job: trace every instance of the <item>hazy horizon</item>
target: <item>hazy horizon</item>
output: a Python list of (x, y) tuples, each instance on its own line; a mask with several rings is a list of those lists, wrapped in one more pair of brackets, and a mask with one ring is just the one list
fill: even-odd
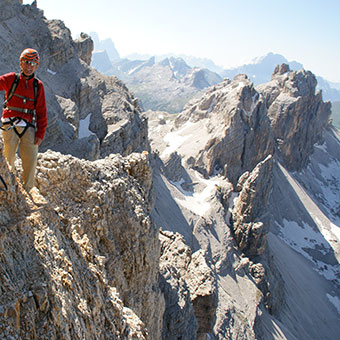
[[(113, 0), (103, 0), (95, 2), (87, 0), (60, 1), (38, 0), (38, 7), (43, 10), (47, 19), (62, 19), (74, 37), (82, 32), (89, 33), (93, 31), (98, 33), (100, 40), (111, 38), (121, 56), (135, 53), (139, 54), (162, 55), (172, 53), (211, 59), (216, 65), (226, 68), (240, 66), (270, 52), (280, 54), (290, 61), (296, 61), (315, 74), (333, 82), (340, 82), (340, 69), (338, 65), (340, 58), (340, 47), (337, 42), (340, 25), (338, 18), (340, 11), (340, 3), (332, 0), (318, 1), (314, 0), (284, 1), (260, 0), (256, 2), (249, 0), (238, 2), (227, 0), (187, 0), (183, 2), (176, 0), (170, 2), (162, 0), (131, 0), (124, 2)], [(29, 4), (33, 1), (24, 1), (24, 4)]]

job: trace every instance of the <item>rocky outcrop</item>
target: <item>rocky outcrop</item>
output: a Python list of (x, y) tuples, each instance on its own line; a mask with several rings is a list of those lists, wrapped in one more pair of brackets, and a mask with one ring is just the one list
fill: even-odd
[(206, 93), (202, 98), (188, 105), (175, 121), (175, 126), (179, 129), (185, 122), (196, 122), (205, 119), (204, 129), (202, 133), (208, 134), (205, 143), (193, 156), (194, 162), (190, 165), (201, 172), (206, 176), (211, 176), (216, 170), (225, 175), (235, 186), (239, 177), (243, 172), (252, 170), (257, 164), (274, 151), (274, 146), (272, 142), (270, 122), (267, 116), (266, 104), (264, 99), (255, 89), (253, 85), (246, 76), (240, 75), (231, 82), (227, 80), (211, 88)]
[[(339, 331), (336, 310), (332, 304), (338, 295), (338, 269), (328, 270), (339, 262), (328, 245), (337, 244), (335, 226), (320, 213), (307, 215), (309, 201), (300, 193), (299, 198), (286, 191), (294, 180), (288, 172), (274, 174), (281, 185), (271, 186), (273, 162), (296, 170), (298, 161), (307, 162), (313, 142), (322, 140), (323, 129), (327, 124), (328, 106), (315, 91), (315, 78), (307, 71), (291, 72), (284, 64), (276, 68), (271, 83), (256, 88), (243, 74), (210, 88), (201, 98), (190, 103), (173, 125), (168, 116), (158, 117), (159, 126), (150, 130), (155, 153), (153, 179), (147, 153), (134, 153), (148, 149), (146, 118), (141, 116), (138, 103), (122, 82), (113, 77), (104, 77), (89, 67), (92, 42), (85, 34), (74, 42), (69, 31), (61, 21), (48, 21), (36, 6), (2, 0), (0, 39), (4, 50), (0, 69), (5, 73), (18, 65), (12, 56), (28, 44), (42, 52), (39, 75), (45, 83), (49, 110), (49, 126), (42, 150), (49, 148), (94, 161), (86, 161), (49, 150), (39, 156), (36, 190), (26, 195), (16, 174), (10, 174), (0, 151), (0, 338), (19, 339), (219, 339), (315, 339), (335, 339)], [(312, 219), (320, 218), (329, 224), (326, 235), (310, 239), (300, 237)], [(297, 251), (306, 251), (317, 266), (324, 257), (328, 261), (319, 272), (333, 275), (333, 281), (329, 282), (307, 265)], [(164, 73), (177, 87), (176, 78), (184, 76), (181, 68), (176, 76), (170, 60), (166, 60)], [(184, 79), (187, 83), (205, 87), (205, 79), (199, 71)], [(299, 231), (287, 240), (280, 239), (284, 227)], [(311, 234), (316, 235), (323, 225), (314, 222)], [(316, 185), (314, 179), (306, 181), (304, 189)], [(272, 215), (267, 215), (268, 200), (271, 202)], [(305, 242), (318, 246), (304, 250)], [(152, 59), (142, 66), (157, 66)], [(22, 41), (26, 31), (34, 33)], [(19, 176), (21, 161), (17, 161)], [(328, 182), (335, 182), (334, 177), (329, 177)], [(325, 166), (327, 157), (321, 156)], [(319, 168), (315, 163), (309, 168)], [(321, 165), (317, 177), (321, 177)]]
[(235, 201), (232, 213), (232, 224), (233, 233), (240, 249), (248, 256), (253, 257), (260, 254), (264, 251), (266, 244), (266, 237), (269, 230), (269, 225), (268, 221), (264, 221), (265, 217), (268, 200), (271, 188), (271, 182), (273, 162), (273, 158), (269, 155), (264, 161), (259, 163), (253, 171), (249, 173), (245, 173), (240, 179), (237, 186), (241, 190), (239, 195)]
[(105, 51), (107, 50), (95, 50), (92, 55), (92, 59), (91, 66), (98, 70), (99, 72), (104, 73), (109, 70), (111, 69), (112, 65), (107, 52)]
[[(294, 306), (286, 292), (286, 285), (296, 286), (295, 278), (277, 266), (285, 258), (268, 242), (273, 242), (273, 235), (269, 231), (277, 228), (277, 217), (271, 213), (273, 196), (273, 170), (279, 162), (289, 164), (288, 150), (292, 151), (295, 140), (298, 145), (311, 133), (320, 138), (308, 141), (309, 145), (321, 140), (326, 122), (328, 104), (323, 102), (319, 94), (315, 94), (313, 78), (307, 71), (291, 72), (284, 64), (274, 71), (273, 79), (269, 84), (255, 88), (248, 78), (242, 75), (213, 86), (200, 98), (189, 103), (173, 123), (168, 117), (161, 119), (148, 112), (151, 147), (159, 154), (158, 171), (154, 171), (154, 181), (156, 188), (155, 208), (152, 215), (159, 225), (172, 232), (182, 234), (190, 248), (180, 246), (179, 237), (167, 235), (172, 241), (162, 241), (161, 262), (168, 263), (171, 270), (165, 275), (168, 288), (173, 287), (170, 306), (176, 305), (174, 291), (178, 290), (183, 297), (186, 287), (173, 284), (173, 277), (184, 280), (190, 292), (190, 296), (198, 326), (197, 337), (223, 339), (270, 339), (275, 330), (279, 330), (278, 339), (299, 338), (296, 334), (310, 334), (308, 325), (300, 333), (290, 328), (288, 333), (279, 321), (284, 313), (290, 325), (290, 306)], [(276, 211), (282, 220), (284, 215), (289, 220), (291, 213), (286, 206), (280, 207), (282, 192), (276, 191)], [(277, 129), (284, 131), (290, 149), (282, 149), (277, 136)], [(209, 283), (211, 294), (204, 292), (203, 296), (194, 299), (195, 287), (205, 287), (205, 282)], [(196, 255), (199, 264), (189, 277), (180, 269), (185, 267), (187, 272)], [(296, 162), (309, 159), (311, 149), (307, 146)], [(183, 325), (177, 308), (172, 317)], [(201, 284), (196, 285), (191, 281), (194, 277), (198, 281), (203, 277)], [(291, 124), (288, 115), (298, 118)], [(215, 292), (218, 297), (216, 308), (214, 298)], [(286, 104), (279, 109), (279, 100)], [(283, 258), (273, 260), (274, 254)], [(310, 106), (310, 120), (306, 117)], [(296, 223), (280, 220), (288, 225)], [(165, 248), (172, 242), (176, 246)], [(203, 274), (206, 265), (208, 276)], [(185, 311), (188, 305), (185, 299)]]
[(188, 285), (183, 277), (190, 262), (191, 253), (189, 248), (185, 244), (179, 235), (175, 235), (171, 233), (160, 231), (161, 252), (160, 265), (160, 286), (165, 298), (165, 312), (163, 318), (163, 322), (162, 339), (165, 340), (182, 338), (190, 340), (195, 340), (197, 331), (197, 320), (195, 316)]
[(300, 170), (305, 167), (312, 152), (314, 144), (322, 141), (322, 131), (328, 125), (331, 112), (331, 105), (329, 102), (323, 103), (321, 91), (315, 92), (317, 82), (315, 76), (309, 71), (290, 71), (289, 66), (285, 64), (276, 67), (273, 74), (270, 82), (257, 87), (257, 89), (266, 99), (268, 110), (268, 116), (271, 122), (273, 136), (275, 141), (276, 147), (283, 162), (288, 169), (295, 171)]
[(78, 57), (88, 65), (90, 65), (91, 64), (92, 54), (94, 48), (94, 44), (90, 36), (84, 33), (81, 33), (79, 38), (75, 40), (78, 50)]
[(0, 149), (1, 174), (8, 186), (8, 192), (0, 191), (1, 205), (0, 212), (1, 220), (1, 267), (0, 330), (1, 338), (11, 337), (25, 339), (159, 339), (164, 305), (158, 286), (159, 246), (157, 230), (149, 218), (150, 204), (151, 172), (147, 154), (131, 154), (127, 159), (117, 155), (92, 163), (49, 151), (40, 155), (38, 163), (37, 188), (28, 197), (14, 176), (9, 173)]
[(175, 152), (170, 154), (170, 155), (164, 162), (163, 172), (167, 178), (174, 182), (179, 182), (183, 176), (183, 168), (181, 162), (181, 158), (177, 152)]
[(186, 122), (196, 123), (205, 120), (204, 131), (209, 137), (204, 138), (205, 145), (196, 150), (190, 161), (190, 166), (200, 171), (206, 176), (210, 176), (217, 170), (229, 178), (235, 186), (242, 172), (250, 171), (261, 161), (269, 155), (274, 155), (274, 147), (278, 152), (278, 156), (290, 170), (299, 170), (305, 166), (312, 151), (314, 144), (322, 141), (322, 131), (328, 124), (330, 113), (330, 103), (323, 103), (320, 90), (315, 94), (316, 80), (313, 74), (308, 71), (290, 71), (288, 65), (283, 64), (275, 69), (271, 82), (259, 86), (255, 89), (253, 85), (246, 76), (238, 75), (231, 82), (227, 80), (211, 88), (200, 98), (188, 104), (183, 111), (176, 119), (175, 124), (176, 128), (183, 127)]
[[(165, 292), (166, 304), (166, 308), (164, 316), (163, 333), (163, 339), (178, 339), (178, 337), (189, 339), (196, 339), (201, 340), (206, 339), (206, 334), (211, 333), (214, 324), (217, 305), (217, 295), (215, 278), (209, 266), (207, 265), (205, 256), (200, 250), (192, 254), (190, 248), (186, 245), (182, 235), (170, 233), (172, 232), (161, 231), (160, 237), (161, 245), (161, 256), (160, 261), (163, 280), (163, 292)], [(169, 295), (165, 290), (167, 286), (168, 291), (174, 291)], [(177, 295), (173, 293), (177, 291)]]

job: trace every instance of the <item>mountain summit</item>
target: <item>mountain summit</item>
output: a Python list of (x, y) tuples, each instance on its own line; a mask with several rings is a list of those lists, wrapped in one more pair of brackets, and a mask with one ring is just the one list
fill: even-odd
[(266, 55), (254, 59), (251, 63), (223, 71), (222, 76), (232, 79), (235, 75), (240, 74), (245, 74), (256, 84), (266, 83), (270, 80), (270, 76), (275, 67), (282, 64), (288, 64), (292, 70), (298, 70), (303, 69), (303, 65), (295, 61), (289, 62), (284, 56), (270, 52)]

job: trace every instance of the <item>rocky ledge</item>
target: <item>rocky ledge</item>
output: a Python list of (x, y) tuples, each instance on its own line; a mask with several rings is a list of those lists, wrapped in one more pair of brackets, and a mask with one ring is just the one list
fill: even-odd
[(164, 301), (158, 285), (158, 276), (160, 251), (157, 230), (150, 219), (150, 207), (151, 169), (148, 163), (148, 154), (132, 154), (127, 157), (113, 155), (96, 162), (89, 162), (50, 151), (40, 155), (38, 163), (37, 188), (27, 195), (16, 177), (8, 172), (7, 165), (0, 149), (0, 170), (9, 190), (0, 192), (1, 205), (0, 210), (0, 277), (0, 334), (0, 338), (27, 339), (160, 339)]

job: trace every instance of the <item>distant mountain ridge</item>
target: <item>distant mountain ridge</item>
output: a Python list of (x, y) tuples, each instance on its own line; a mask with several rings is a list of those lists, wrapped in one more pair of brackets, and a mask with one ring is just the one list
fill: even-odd
[(284, 63), (289, 65), (291, 70), (298, 70), (303, 69), (303, 65), (295, 61), (289, 62), (286, 58), (279, 54), (269, 53), (267, 55), (259, 57), (253, 60), (253, 63), (245, 64), (241, 66), (225, 70), (222, 72), (222, 76), (231, 79), (238, 74), (246, 74), (255, 85), (261, 84), (270, 81), (272, 73), (276, 66)]
[[(168, 53), (170, 54), (167, 54), (155, 56), (155, 61), (160, 61), (164, 59), (172, 57), (179, 58), (183, 59), (189, 66), (194, 67), (205, 68), (209, 69), (209, 70), (220, 74), (224, 70), (222, 66), (219, 66), (214, 63), (215, 62), (210, 59), (206, 58), (202, 58), (180, 54)], [(134, 53), (126, 56), (125, 58), (132, 60), (146, 60), (152, 57), (153, 56), (146, 54), (142, 54)]]
[[(135, 93), (139, 97), (143, 104), (144, 108), (149, 109), (157, 110), (161, 109), (170, 112), (180, 112), (183, 108), (185, 103), (185, 99), (190, 100), (195, 94), (188, 94), (187, 83), (181, 83), (177, 85), (181, 87), (185, 95), (180, 95), (181, 99), (174, 106), (170, 102), (170, 98), (165, 100), (165, 91), (162, 95), (161, 103), (157, 104), (157, 98), (153, 99), (151, 104), (149, 99), (150, 95), (155, 96), (159, 88), (170, 91), (172, 86), (164, 86), (168, 79), (159, 79), (160, 74), (151, 82), (154, 86), (153, 90), (149, 82), (147, 94), (142, 91), (140, 81), (143, 79), (138, 79), (137, 72), (143, 67), (150, 66), (151, 61), (155, 64), (159, 63), (160, 66), (167, 67), (163, 62), (165, 60), (171, 60), (176, 63), (185, 63), (187, 71), (194, 69), (201, 69), (201, 77), (205, 77), (205, 80), (200, 81), (199, 90), (214, 84), (214, 81), (225, 78), (232, 79), (239, 74), (246, 74), (251, 81), (256, 85), (262, 84), (270, 81), (272, 73), (276, 66), (282, 64), (288, 64), (291, 70), (300, 70), (304, 68), (303, 64), (296, 61), (289, 61), (283, 56), (279, 54), (271, 52), (263, 56), (254, 59), (251, 63), (228, 69), (224, 69), (209, 59), (183, 55), (168, 54), (159, 56), (144, 55), (135, 53), (121, 59), (111, 39), (100, 41), (97, 33), (91, 33), (91, 36), (94, 40), (95, 51), (93, 54), (91, 65), (101, 72), (108, 75), (114, 75), (123, 80)], [(323, 99), (330, 102), (340, 101), (340, 83), (332, 83), (321, 77), (317, 76), (318, 83), (317, 88), (322, 90)], [(131, 81), (131, 76), (134, 72), (135, 76)], [(143, 72), (143, 77), (145, 77), (146, 68)], [(154, 72), (152, 66), (149, 71)], [(192, 88), (189, 92), (195, 92)], [(138, 82), (139, 86), (135, 87)], [(104, 48), (108, 45), (108, 49)], [(176, 94), (169, 95), (171, 97)]]
[[(272, 53), (268, 53), (267, 55), (254, 59), (252, 63), (247, 64), (234, 68), (225, 70), (222, 72), (222, 76), (231, 79), (238, 74), (246, 74), (251, 80), (255, 85), (262, 84), (270, 81), (272, 73), (276, 66), (284, 63), (289, 65), (290, 69), (296, 71), (300, 70), (304, 68), (303, 64), (296, 61), (289, 61), (283, 56), (279, 54)], [(323, 99), (329, 101), (336, 101), (340, 100), (340, 84), (332, 83), (329, 82), (325, 79), (319, 76), (317, 78), (318, 84), (316, 89), (321, 89), (323, 94)], [(338, 89), (336, 88), (338, 85)]]
[[(222, 81), (222, 76), (207, 69), (197, 68), (192, 68), (181, 58), (169, 57), (157, 62), (155, 57), (152, 57), (147, 60), (137, 60), (121, 59), (111, 63), (111, 68), (108, 68), (107, 59), (105, 63), (100, 63), (99, 55), (91, 61), (93, 66), (98, 65), (97, 69), (107, 75), (114, 75), (126, 83), (129, 88), (134, 92), (135, 96), (139, 98), (144, 109), (149, 110), (164, 111), (172, 113), (177, 113), (181, 111), (186, 103), (193, 98), (201, 93), (201, 91)], [(104, 59), (106, 57), (101, 54)]]

